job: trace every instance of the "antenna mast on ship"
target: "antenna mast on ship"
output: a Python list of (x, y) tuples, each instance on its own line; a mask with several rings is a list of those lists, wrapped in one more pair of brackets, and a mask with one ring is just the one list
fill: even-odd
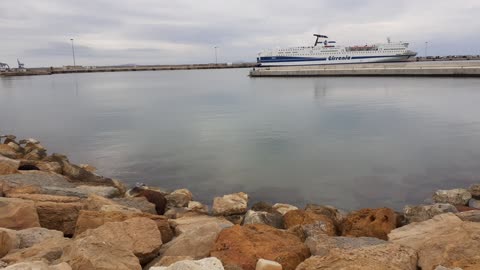
[(318, 41), (321, 39), (328, 39), (328, 36), (318, 34), (314, 34), (314, 35), (316, 38), (316, 40), (314, 46), (316, 46), (320, 43), (323, 43)]

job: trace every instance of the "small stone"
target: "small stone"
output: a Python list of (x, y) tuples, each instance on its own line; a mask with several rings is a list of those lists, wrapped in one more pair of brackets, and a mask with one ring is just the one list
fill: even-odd
[(188, 210), (190, 211), (207, 214), (208, 212), (208, 206), (205, 205), (197, 201), (190, 201), (188, 204)]
[(432, 205), (425, 205), (411, 206), (407, 205), (404, 209), (404, 215), (406, 219), (407, 223), (418, 222), (424, 221), (430, 219), (434, 216), (441, 214), (450, 212), (453, 213), (457, 213), (458, 211), (455, 206), (447, 203), (437, 203)]
[[(157, 267), (162, 266), (167, 267), (174, 263), (178, 262), (179, 261), (190, 260), (194, 260), (194, 258), (190, 256), (162, 256), (160, 260), (152, 265), (151, 266), (152, 267)], [(152, 268), (147, 268), (150, 269)], [(150, 266), (150, 264), (148, 265)]]
[(195, 261), (191, 260), (186, 260), (177, 262), (167, 267), (151, 267), (150, 270), (224, 270), (224, 268), (221, 261), (214, 257), (208, 257), (210, 258), (206, 258), (199, 260)]
[(272, 213), (260, 211), (255, 211), (249, 210), (245, 215), (243, 222), (243, 225), (254, 224), (263, 224), (271, 226), (276, 228), (283, 229), (284, 227), (284, 223), (283, 216), (279, 213), (275, 211), (275, 213)]
[(464, 189), (452, 189), (450, 190), (437, 190), (432, 197), (433, 201), (437, 203), (449, 203), (453, 205), (467, 205), (469, 200), (473, 197), (472, 196), (471, 194), (468, 190)]
[(452, 268), (448, 268), (440, 265), (436, 267), (435, 270), (463, 270), (463, 269), (458, 267)]
[(277, 210), (279, 212), (283, 215), (284, 215), (288, 212), (293, 210), (297, 210), (299, 209), (295, 206), (289, 204), (277, 203), (273, 205), (273, 209)]
[(469, 200), (468, 205), (469, 207), (473, 208), (480, 209), (480, 200), (477, 200), (472, 198), (472, 199)]
[(232, 215), (243, 214), (247, 212), (248, 194), (241, 192), (237, 193), (231, 194), (221, 197), (215, 197), (213, 204), (212, 211), (214, 215), (222, 215), (227, 216)]
[(257, 262), (255, 270), (282, 270), (282, 265), (277, 262), (269, 260), (261, 259), (260, 258)]

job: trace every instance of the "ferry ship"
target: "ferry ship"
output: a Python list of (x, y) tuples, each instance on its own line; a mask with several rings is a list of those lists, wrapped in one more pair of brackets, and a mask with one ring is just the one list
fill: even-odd
[(359, 46), (337, 46), (336, 41), (331, 40), (325, 35), (314, 34), (316, 40), (313, 46), (301, 47), (293, 47), (281, 49), (274, 49), (262, 52), (258, 54), (257, 61), (261, 66), (278, 66), (301, 65), (314, 65), (337, 64), (370, 63), (407, 61), (409, 59), (414, 57), (418, 53), (408, 50), (409, 43), (399, 42), (391, 42), (388, 37), (387, 43)]

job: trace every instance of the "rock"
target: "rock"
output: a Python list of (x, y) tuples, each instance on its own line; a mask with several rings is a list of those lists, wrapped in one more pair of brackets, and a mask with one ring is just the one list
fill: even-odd
[(187, 209), (189, 208), (183, 207), (174, 207), (169, 209), (163, 214), (170, 219), (177, 219), (189, 214), (192, 213), (192, 212)]
[(450, 190), (437, 190), (432, 197), (433, 201), (437, 203), (449, 203), (453, 205), (467, 205), (469, 200), (473, 197), (472, 196), (468, 190), (464, 189), (452, 189)]
[(103, 212), (116, 212), (133, 213), (143, 213), (139, 209), (126, 207), (121, 205), (105, 205), (101, 207), (100, 211)]
[(228, 215), (223, 217), (232, 223), (238, 225), (242, 224), (244, 219), (244, 215), (242, 214), (239, 214), (235, 215)]
[(224, 270), (224, 268), (221, 262), (221, 261), (214, 257), (210, 257), (208, 258), (207, 258), (195, 261), (193, 260), (186, 260), (177, 262), (167, 267), (153, 267), (149, 269), (151, 270)]
[(13, 148), (6, 144), (0, 144), (0, 155), (11, 159), (15, 159), (19, 157), (19, 155)]
[(34, 160), (20, 160), (20, 166), (24, 171), (26, 167), (30, 170), (34, 170), (38, 169), (38, 170), (46, 172), (50, 172), (60, 174), (62, 173), (62, 169), (59, 163), (55, 162), (36, 161)]
[(27, 194), (21, 193), (12, 193), (7, 195), (10, 198), (17, 198), (27, 200), (31, 200), (35, 202), (47, 202), (66, 203), (81, 202), (81, 198), (77, 197), (67, 196), (49, 195), (45, 194), (33, 194), (25, 193)]
[(354, 249), (331, 249), (328, 254), (324, 256), (312, 256), (300, 264), (295, 270), (316, 270), (359, 269), (392, 270), (417, 270), (417, 256), (415, 250), (396, 244), (386, 243), (384, 244), (362, 247)]
[(224, 265), (235, 265), (247, 270), (254, 270), (257, 262), (257, 258), (262, 258), (278, 262), (282, 265), (284, 270), (293, 270), (300, 263), (310, 256), (309, 248), (297, 237), (294, 234), (265, 225), (261, 224), (252, 224), (254, 225), (239, 226), (237, 225), (223, 230), (219, 235), (211, 252), (211, 256), (219, 258)]
[[(43, 193), (42, 190), (43, 187), (71, 188), (75, 188), (75, 184), (71, 183), (68, 179), (61, 175), (53, 173), (47, 172), (38, 171), (32, 170), (34, 171), (22, 171), (18, 174), (0, 175), (0, 182), (2, 182), (4, 186), (4, 190), (5, 194), (12, 193), (26, 193), (20, 188), (27, 187), (35, 187), (35, 192), (27, 192), (30, 193)], [(51, 194), (54, 195), (66, 195), (64, 194)]]
[(375, 237), (380, 239), (387, 240), (387, 236), (390, 231), (396, 228), (396, 216), (395, 212), (391, 209), (387, 208), (380, 208), (376, 209), (363, 209), (350, 213), (346, 218), (341, 227), (342, 236), (350, 236), (357, 237), (361, 236), (370, 237)]
[(462, 269), (457, 267), (453, 268), (448, 268), (440, 265), (436, 267), (435, 270), (464, 270)]
[(14, 151), (20, 154), (23, 153), (24, 150), (20, 145), (13, 141), (11, 141), (7, 143), (4, 143), (11, 147)]
[(147, 214), (149, 213), (136, 213), (114, 212), (107, 212), (89, 211), (81, 210), (79, 215), (75, 229), (75, 235), (79, 235), (89, 229), (94, 229), (99, 227), (108, 222), (118, 222), (127, 220), (133, 218), (137, 217), (141, 217), (148, 218), (152, 220), (156, 223), (157, 227), (161, 233), (162, 241), (163, 243), (167, 243), (172, 239), (174, 235), (166, 218), (162, 216)]
[(67, 203), (47, 202), (39, 201), (34, 203), (37, 210), (40, 223), (41, 227), (53, 230), (62, 231), (65, 236), (73, 236), (75, 229), (80, 210), (83, 208), (83, 203), (77, 202)]
[(480, 224), (473, 222), (465, 222), (460, 219), (453, 213), (448, 213), (435, 216), (431, 219), (421, 222), (410, 224), (392, 231), (388, 236), (391, 242), (410, 247), (416, 250), (419, 256), (418, 265), (422, 269), (434, 269), (437, 265), (442, 265), (446, 267), (459, 267), (467, 269), (475, 269), (480, 268), (480, 245), (478, 245), (480, 238)]
[(288, 212), (294, 210), (298, 210), (298, 208), (292, 205), (280, 203), (277, 203), (273, 205), (273, 209), (277, 210), (279, 212), (283, 215), (284, 215)]
[(31, 201), (13, 198), (6, 198), (0, 197), (0, 227), (17, 230), (40, 226), (39, 219), (34, 203)]
[(418, 222), (424, 221), (429, 219), (437, 215), (450, 212), (452, 213), (456, 213), (459, 211), (453, 205), (446, 203), (438, 203), (431, 205), (423, 205), (413, 206), (407, 205), (404, 209), (404, 215), (406, 219), (407, 223)]
[(20, 165), (20, 162), (17, 160), (11, 159), (6, 157), (0, 156), (0, 175), (5, 175), (17, 173)]
[(62, 167), (62, 173), (70, 179), (75, 181), (89, 183), (95, 183), (107, 185), (114, 186), (113, 180), (112, 179), (99, 176), (93, 173), (74, 164), (71, 164), (65, 156), (57, 154), (51, 154), (53, 155), (45, 159), (47, 161), (54, 161), (59, 163)]
[(157, 214), (162, 215), (165, 213), (166, 205), (167, 205), (167, 201), (163, 192), (149, 188), (150, 187), (141, 186), (137, 186), (127, 191), (126, 195), (130, 197), (144, 197), (151, 203), (155, 205), (155, 207)]
[(32, 246), (47, 240), (56, 238), (59, 239), (65, 238), (63, 232), (39, 227), (31, 228), (16, 231), (17, 238), (19, 239), (19, 247), (20, 249), (32, 247)]
[(260, 211), (255, 211), (249, 210), (246, 214), (243, 223), (243, 225), (254, 224), (263, 224), (271, 226), (279, 229), (283, 229), (284, 228), (284, 224), (283, 217), (280, 213), (276, 213), (276, 214)]
[(248, 199), (248, 194), (241, 192), (237, 193), (231, 194), (221, 197), (215, 197), (213, 204), (212, 211), (214, 215), (221, 215), (226, 216), (231, 215), (242, 214), (246, 213), (247, 209)]
[(282, 265), (277, 262), (268, 260), (260, 259), (257, 262), (255, 270), (283, 270)]
[(0, 259), (4, 256), (9, 252), (14, 249), (18, 248), (20, 244), (20, 240), (17, 238), (16, 231), (4, 228), (0, 228)]
[(323, 215), (317, 214), (313, 212), (309, 211), (301, 210), (292, 210), (287, 212), (284, 216), (284, 223), (286, 228), (289, 229), (293, 228), (295, 226), (301, 226), (311, 224), (317, 224), (316, 228), (331, 236), (336, 235), (336, 228), (333, 221), (329, 218)]
[(103, 239), (99, 239), (94, 236), (89, 236), (83, 238), (77, 239), (68, 247), (65, 250), (63, 255), (60, 260), (69, 264), (75, 270), (91, 269), (112, 270), (140, 270), (142, 269), (138, 258), (129, 250), (123, 246), (119, 246), (108, 241), (103, 241)]
[(472, 198), (472, 199), (469, 200), (468, 205), (469, 207), (477, 209), (480, 209), (480, 200), (477, 200)]
[(67, 238), (55, 238), (47, 239), (27, 248), (19, 249), (12, 251), (7, 255), (2, 258), (2, 261), (11, 264), (28, 261), (30, 262), (42, 260), (52, 263), (61, 257), (64, 249), (68, 247), (72, 242), (72, 240)]
[(205, 214), (209, 213), (208, 212), (208, 206), (202, 204), (202, 203), (195, 201), (190, 201), (188, 204), (187, 208), (189, 211)]
[(161, 235), (155, 222), (147, 218), (140, 217), (142, 218), (132, 218), (122, 222), (109, 222), (95, 229), (88, 230), (77, 236), (76, 239), (88, 237), (93, 237), (102, 241), (111, 243), (117, 247), (121, 247), (134, 253), (142, 264), (147, 263), (155, 257), (162, 244)]
[(468, 211), (457, 213), (456, 214), (461, 220), (465, 221), (476, 222), (480, 222), (480, 210), (470, 210), (472, 211)]
[(159, 266), (163, 266), (167, 267), (174, 263), (178, 262), (179, 261), (190, 260), (194, 260), (194, 258), (189, 256), (163, 256), (165, 257), (161, 257), (161, 259), (157, 262), (150, 266), (148, 269), (152, 269), (151, 267)]
[(227, 220), (223, 218), (219, 217), (215, 217), (204, 215), (190, 215), (192, 216), (187, 216), (180, 218), (172, 220), (169, 222), (171, 226), (174, 230), (177, 236), (189, 231), (195, 230), (198, 226), (208, 224), (216, 224), (220, 228), (227, 228), (233, 226), (233, 224)]
[(95, 173), (96, 170), (97, 172), (97, 168), (91, 165), (87, 164), (79, 164), (79, 167), (89, 172), (94, 173)]
[(21, 262), (1, 269), (8, 270), (72, 270), (72, 268), (66, 263), (62, 263), (55, 265), (49, 265), (46, 263), (42, 261), (36, 261), (32, 262)]
[(346, 211), (340, 210), (332, 206), (326, 205), (307, 204), (306, 208), (305, 206), (305, 211), (309, 211), (313, 212), (317, 214), (323, 215), (329, 218), (333, 221), (336, 226), (338, 226), (343, 222), (346, 217), (348, 213)]
[(167, 195), (165, 197), (167, 201), (167, 206), (168, 208), (177, 207), (187, 207), (189, 202), (192, 201), (193, 196), (191, 192), (187, 189), (178, 189)]
[(111, 199), (116, 203), (130, 208), (135, 208), (140, 210), (141, 212), (153, 214), (157, 214), (154, 204), (149, 202), (145, 197), (135, 197), (131, 198), (129, 197), (126, 197), (122, 198), (115, 198)]
[(114, 187), (108, 186), (93, 186), (81, 185), (76, 187), (76, 189), (78, 189), (82, 191), (86, 194), (91, 195), (89, 194), (94, 194), (108, 198), (111, 198), (118, 197), (120, 194), (118, 189)]
[(480, 200), (480, 184), (474, 184), (470, 186), (468, 190), (471, 194), (473, 198)]
[(46, 150), (37, 149), (33, 149), (23, 156), (23, 159), (30, 160), (40, 161), (41, 160), (47, 156), (46, 151)]
[(264, 202), (258, 202), (254, 204), (253, 204), (251, 208), (252, 211), (260, 212), (277, 213), (281, 214), (281, 213), (274, 209), (272, 205), (268, 203)]
[(198, 224), (196, 227), (184, 232), (170, 242), (162, 246), (160, 253), (161, 257), (168, 256), (189, 256), (195, 259), (201, 259), (209, 256), (212, 249), (219, 234), (225, 227), (217, 223), (206, 223), (204, 224)]
[(377, 245), (385, 244), (388, 242), (372, 237), (331, 237), (324, 234), (315, 234), (307, 237), (305, 243), (309, 248), (312, 256), (326, 256), (330, 250), (335, 248), (337, 249), (350, 250), (363, 247)]
[(119, 180), (115, 179), (112, 179), (113, 186), (119, 190), (120, 194), (120, 196), (124, 196), (127, 190), (127, 188), (124, 183)]

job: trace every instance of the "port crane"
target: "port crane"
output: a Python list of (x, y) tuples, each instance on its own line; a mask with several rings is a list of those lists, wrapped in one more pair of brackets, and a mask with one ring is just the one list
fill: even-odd
[(18, 58), (17, 57), (18, 69), (24, 69), (25, 67), (24, 68), (25, 64), (20, 62)]
[(2, 71), (9, 70), (10, 68), (8, 64), (0, 62), (0, 71)]

